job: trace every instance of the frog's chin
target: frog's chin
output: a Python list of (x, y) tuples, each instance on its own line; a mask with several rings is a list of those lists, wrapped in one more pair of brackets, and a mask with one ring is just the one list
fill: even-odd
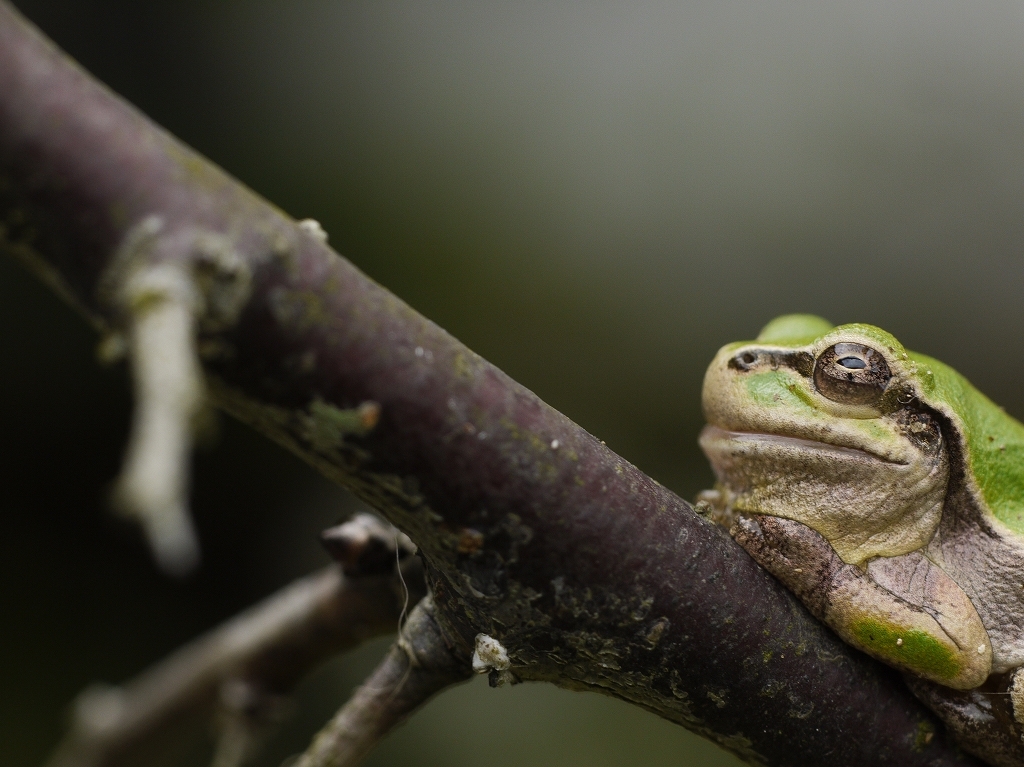
[(875, 556), (896, 556), (921, 547), (932, 537), (941, 515), (948, 475), (948, 462), (943, 450), (934, 455), (908, 454), (906, 461), (896, 461), (865, 450), (786, 435), (731, 431), (708, 425), (701, 434), (700, 444), (713, 466), (726, 512), (747, 512), (799, 521), (824, 536), (847, 564), (859, 564)]
[(834, 455), (838, 458), (845, 457), (856, 460), (873, 460), (896, 466), (906, 466), (906, 462), (884, 457), (870, 451), (853, 447), (843, 446), (800, 437), (768, 433), (732, 431), (708, 424), (704, 427), (699, 438), (699, 443), (714, 465), (714, 455), (723, 451), (757, 445), (764, 449), (775, 447), (787, 452), (802, 452)]

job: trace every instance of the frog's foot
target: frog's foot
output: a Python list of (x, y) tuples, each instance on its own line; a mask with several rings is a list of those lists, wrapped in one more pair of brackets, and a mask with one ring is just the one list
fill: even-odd
[(714, 488), (701, 491), (696, 497), (695, 509), (716, 524), (728, 530), (732, 527), (736, 520), (736, 514), (729, 504), (727, 492), (720, 485)]
[(988, 635), (967, 595), (941, 570), (917, 554), (878, 560), (882, 565), (863, 568), (843, 562), (823, 536), (797, 521), (765, 516), (740, 516), (730, 533), (762, 565), (800, 598), (815, 616), (824, 621), (847, 642), (890, 665), (957, 689), (970, 689), (983, 683), (990, 673), (992, 653)]
[(825, 622), (829, 594), (838, 569), (845, 565), (825, 539), (814, 531), (800, 523), (775, 517), (739, 514), (730, 530), (730, 534), (755, 560), (798, 596), (816, 618)]
[(1024, 763), (1024, 729), (1017, 710), (1024, 710), (1015, 699), (1015, 689), (1024, 684), (1019, 668), (1013, 672), (991, 676), (982, 686), (971, 690), (957, 690), (907, 674), (904, 678), (913, 693), (943, 721), (960, 746), (996, 767), (1021, 767)]

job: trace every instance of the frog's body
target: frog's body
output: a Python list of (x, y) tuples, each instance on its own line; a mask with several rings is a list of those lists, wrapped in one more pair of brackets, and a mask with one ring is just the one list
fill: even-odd
[(708, 424), (700, 439), (720, 482), (707, 496), (739, 542), (847, 641), (891, 665), (943, 686), (950, 696), (1001, 680), (1004, 702), (1013, 704), (1005, 744), (993, 746), (967, 744), (1000, 764), (1023, 764), (1024, 676), (1015, 673), (1024, 663), (1024, 425), (1012, 419), (946, 364), (906, 351), (891, 334), (869, 325), (832, 326), (819, 318), (796, 314), (773, 321), (755, 341), (728, 345), (719, 352), (706, 374), (703, 398)]

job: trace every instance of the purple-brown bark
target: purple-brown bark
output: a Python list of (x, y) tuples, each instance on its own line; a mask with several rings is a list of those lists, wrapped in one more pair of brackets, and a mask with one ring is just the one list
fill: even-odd
[[(118, 250), (139, 222), (158, 215), (163, 224), (153, 259), (190, 259), (196, 254), (176, 247), (192, 231), (212, 232), (227, 240), (251, 273), (251, 291), (238, 321), (229, 327), (201, 326), (204, 364), (216, 404), (286, 446), (379, 510), (418, 544), (445, 638), (468, 667), (477, 633), (489, 634), (507, 647), (514, 677), (615, 694), (709, 737), (750, 762), (776, 765), (976, 765), (949, 745), (932, 716), (907, 691), (897, 675), (853, 651), (824, 628), (719, 529), (694, 513), (689, 506), (368, 278), (289, 218), (165, 133), (85, 74), (0, 1), (0, 247), (23, 258), (75, 303), (99, 328), (117, 328), (121, 320), (100, 289)], [(374, 402), (380, 418), (369, 432), (349, 424), (347, 411)]]

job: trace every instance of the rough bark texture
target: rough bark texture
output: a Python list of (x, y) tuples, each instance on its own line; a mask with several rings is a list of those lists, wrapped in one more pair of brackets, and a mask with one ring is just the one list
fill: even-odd
[[(355, 269), (309, 232), (175, 140), (90, 78), (35, 32), (7, 5), (0, 3), (0, 248), (19, 256), (77, 305), (100, 328), (117, 328), (118, 318), (102, 300), (100, 284), (127, 235), (146, 217), (160, 216), (163, 242), (188, 242), (185, 232), (211, 232), (225, 239), (251, 270), (251, 293), (237, 323), (227, 328), (205, 327), (200, 348), (216, 403), (287, 447), (382, 512), (419, 545), (435, 600), (437, 620), (455, 654), (469, 663), (477, 633), (489, 634), (507, 648), (514, 677), (618, 695), (707, 736), (752, 763), (814, 765), (976, 765), (956, 752), (895, 674), (848, 648), (815, 620), (722, 531), (692, 512), (687, 504)], [(379, 405), (379, 423), (364, 437), (346, 425), (346, 411), (372, 400)], [(191, 252), (156, 246), (151, 258), (192, 258)]]

